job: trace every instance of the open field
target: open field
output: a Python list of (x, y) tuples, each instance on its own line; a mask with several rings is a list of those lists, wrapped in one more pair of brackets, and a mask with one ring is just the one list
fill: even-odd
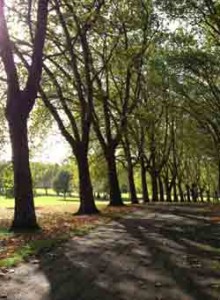
[[(63, 197), (55, 196), (37, 196), (39, 197), (35, 197), (35, 203), (37, 216), (39, 217), (43, 214), (48, 213), (61, 213), (70, 212), (75, 213), (77, 210), (79, 206), (79, 200), (78, 198), (68, 197), (65, 199)], [(7, 199), (4, 197), (0, 197), (0, 220), (3, 219), (11, 219), (13, 213), (14, 203), (14, 199)], [(108, 202), (103, 200), (101, 201), (96, 201), (96, 203), (99, 209), (101, 209), (107, 206)]]
[[(48, 194), (46, 197), (44, 189), (37, 189), (37, 196), (35, 196), (35, 204), (37, 216), (39, 217), (43, 214), (59, 213), (63, 213), (67, 212), (76, 213), (78, 209), (79, 205), (79, 199), (77, 194), (75, 194), (71, 197), (67, 196), (66, 200), (62, 195), (58, 196), (56, 194), (52, 189), (48, 189)], [(7, 199), (3, 196), (0, 196), (0, 220), (5, 219), (11, 219), (13, 214), (14, 203), (14, 199)], [(101, 210), (105, 208), (108, 204), (109, 200), (96, 200), (97, 207)], [(125, 202), (129, 202), (129, 194), (124, 193), (122, 196)], [(140, 193), (138, 196), (141, 197)]]

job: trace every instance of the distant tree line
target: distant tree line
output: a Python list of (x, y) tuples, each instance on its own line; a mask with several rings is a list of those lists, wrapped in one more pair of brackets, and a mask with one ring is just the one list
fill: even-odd
[[(53, 190), (55, 191), (57, 195), (63, 195), (65, 198), (67, 194), (71, 194), (73, 191), (73, 177), (72, 172), (69, 171), (67, 167), (54, 164), (35, 163), (31, 163), (32, 176), (33, 182), (34, 194), (35, 196), (42, 195), (48, 196), (50, 191)], [(14, 191), (13, 168), (11, 162), (0, 162), (0, 194), (8, 198), (14, 198)]]

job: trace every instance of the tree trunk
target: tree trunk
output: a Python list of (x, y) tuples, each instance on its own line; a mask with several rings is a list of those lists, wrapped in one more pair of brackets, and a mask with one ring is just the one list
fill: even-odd
[(7, 116), (9, 127), (11, 144), (12, 146), (12, 157), (14, 176), (14, 187), (15, 203), (14, 218), (11, 229), (16, 231), (23, 230), (33, 230), (39, 228), (37, 223), (34, 204), (33, 195), (32, 181), (29, 160), (28, 134), (27, 127), (27, 120), (29, 119), (16, 112), (11, 117), (8, 112)]
[(190, 187), (187, 183), (186, 186), (186, 190), (187, 202), (191, 202), (191, 198)]
[(192, 184), (191, 190), (191, 194), (192, 200), (195, 204), (196, 203), (198, 199), (198, 189), (196, 184)]
[(171, 190), (169, 186), (167, 189), (167, 202), (172, 202), (172, 199)]
[(184, 202), (185, 201), (184, 196), (184, 194), (182, 188), (181, 181), (178, 181), (178, 187), (180, 199), (181, 202)]
[(127, 164), (127, 171), (129, 188), (131, 203), (134, 204), (138, 204), (138, 201), (136, 189), (134, 179), (134, 171), (133, 167), (132, 158), (131, 152), (129, 138), (128, 140), (127, 134), (125, 134), (124, 141), (122, 141), (122, 143), (124, 150), (125, 157)]
[(137, 194), (134, 180), (133, 167), (130, 168), (132, 169), (128, 168), (128, 177), (129, 187), (131, 202), (133, 204), (138, 204), (139, 202), (137, 196)]
[(108, 175), (110, 194), (110, 201), (109, 205), (112, 206), (122, 206), (124, 205), (122, 200), (121, 193), (119, 185), (118, 177), (117, 172), (116, 162), (115, 155), (113, 151), (108, 151), (108, 152), (106, 156), (108, 171)]
[(156, 172), (152, 171), (151, 174), (152, 190), (152, 201), (154, 202), (158, 202), (159, 198), (158, 200), (158, 192), (157, 177)]
[(141, 177), (142, 187), (143, 201), (144, 203), (148, 203), (150, 202), (149, 198), (149, 194), (148, 189), (146, 177), (146, 170), (144, 160), (145, 159), (141, 158), (141, 163), (140, 161), (141, 167)]
[(204, 201), (204, 194), (205, 188), (201, 187), (199, 191), (200, 191), (200, 197), (202, 204)]
[(174, 195), (173, 193), (174, 197), (174, 202), (178, 202), (179, 198), (178, 200), (178, 195), (177, 190), (176, 179), (174, 182), (173, 189)]
[(168, 202), (172, 202), (171, 195), (171, 190), (168, 179), (166, 177), (165, 182), (166, 196), (166, 201)]
[(129, 187), (131, 202), (133, 204), (138, 204), (138, 201), (136, 189), (134, 179), (134, 172), (132, 163), (131, 158), (132, 157), (127, 157), (128, 161), (127, 160), (128, 166), (128, 179)]
[(219, 158), (218, 165), (218, 197), (220, 197), (220, 160)]
[(162, 180), (160, 176), (158, 176), (159, 189), (160, 197), (160, 201), (163, 202), (164, 202), (164, 189)]
[(211, 202), (210, 194), (210, 190), (208, 189), (207, 188), (206, 193), (207, 202)]
[(90, 174), (89, 167), (88, 158), (88, 154), (86, 150), (82, 149), (83, 147), (78, 152), (76, 155), (79, 177), (79, 186), (80, 204), (79, 211), (78, 209), (78, 214), (86, 214), (90, 215), (91, 214), (95, 214), (99, 213), (98, 209), (96, 207), (94, 199), (93, 191)]

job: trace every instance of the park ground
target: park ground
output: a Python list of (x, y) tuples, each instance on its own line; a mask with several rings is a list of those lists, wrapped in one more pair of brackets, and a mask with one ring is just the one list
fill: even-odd
[[(37, 205), (39, 218), (43, 225), (50, 226), (44, 221), (50, 214), (52, 219), (61, 218), (59, 225), (73, 232), (60, 242), (50, 247), (44, 247), (33, 256), (33, 252), (25, 262), (21, 262), (15, 267), (10, 266), (1, 268), (0, 277), (0, 299), (21, 300), (57, 300), (73, 300), (98, 300), (147, 299), (188, 300), (197, 299), (218, 300), (220, 296), (220, 209), (219, 205), (202, 204), (151, 204), (132, 209), (128, 207), (122, 211), (110, 211), (106, 212), (105, 203), (97, 203), (105, 216), (92, 219), (73, 216), (71, 212), (71, 221), (76, 225), (74, 232), (74, 227), (70, 220), (69, 209), (76, 210), (76, 204), (71, 201), (67, 202), (66, 212), (63, 207), (46, 205), (41, 208)], [(47, 230), (43, 229), (45, 236), (40, 237), (40, 244), (47, 237), (47, 244), (50, 237), (46, 235)], [(7, 241), (6, 232), (2, 229), (2, 241)], [(65, 215), (67, 225), (63, 224)], [(16, 240), (16, 236), (7, 238)], [(59, 234), (64, 233), (56, 229)], [(79, 228), (84, 228), (81, 233)], [(54, 223), (51, 228), (58, 223)], [(52, 234), (52, 239), (56, 239)]]
[[(40, 196), (35, 197), (35, 205), (38, 222), (42, 230), (36, 233), (13, 234), (9, 231), (13, 216), (14, 206), (14, 200), (3, 197), (0, 197), (0, 268), (7, 268), (12, 267), (25, 260), (29, 259), (30, 256), (35, 255), (59, 244), (62, 243), (73, 236), (80, 236), (84, 235), (100, 224), (104, 224), (120, 216), (130, 212), (137, 208), (129, 206), (121, 208), (112, 209), (108, 207), (108, 201), (96, 201), (96, 204), (102, 215), (88, 216), (77, 216), (75, 215), (79, 207), (79, 198), (75, 195), (71, 197), (64, 198), (61, 196), (57, 196), (51, 189), (48, 195), (43, 194), (44, 191), (39, 191)], [(124, 195), (125, 201), (128, 200), (128, 195)]]

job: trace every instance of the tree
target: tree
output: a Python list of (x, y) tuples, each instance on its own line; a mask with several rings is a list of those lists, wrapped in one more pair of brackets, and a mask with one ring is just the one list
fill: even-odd
[[(100, 40), (99, 46), (95, 50), (96, 56), (92, 59), (95, 82), (96, 101), (93, 108), (93, 127), (101, 146), (107, 163), (110, 194), (110, 205), (115, 206), (123, 205), (118, 178), (116, 162), (116, 152), (126, 128), (129, 117), (140, 100), (141, 78), (143, 71), (143, 65), (146, 58), (146, 54), (156, 31), (152, 10), (151, 2), (141, 1), (117, 1), (107, 13), (107, 16), (104, 15), (101, 29), (97, 28), (97, 35)], [(101, 66), (100, 72), (96, 72), (96, 64)], [(132, 16), (135, 11), (136, 17), (134, 20)], [(107, 17), (110, 13), (111, 18)]]
[(125, 131), (125, 132), (122, 139), (122, 145), (124, 152), (125, 158), (124, 162), (125, 168), (127, 171), (128, 182), (130, 195), (131, 201), (131, 203), (136, 204), (138, 203), (137, 193), (135, 184), (134, 175), (134, 168), (135, 162), (132, 156), (132, 151), (131, 142), (132, 140), (127, 131)]
[(90, 154), (90, 164), (91, 176), (94, 189), (94, 192), (100, 195), (101, 193), (106, 196), (107, 195), (109, 195), (109, 186), (107, 174), (107, 168), (105, 158), (104, 159), (102, 152), (101, 154), (100, 148), (96, 140), (92, 149), (94, 149), (94, 154)]
[[(80, 205), (78, 213), (83, 214), (91, 214), (98, 213), (93, 196), (93, 191), (90, 174), (88, 157), (92, 116), (90, 104), (94, 99), (91, 67), (88, 61), (87, 40), (91, 33), (90, 25), (97, 20), (104, 1), (99, 1), (90, 7), (86, 8), (86, 14), (83, 3), (77, 7), (74, 4), (67, 1), (62, 2), (55, 0), (55, 10), (56, 14), (50, 24), (53, 22), (54, 26), (51, 26), (49, 32), (49, 48), (44, 65), (45, 77), (44, 77), (48, 84), (44, 84), (41, 89), (41, 96), (44, 103), (57, 123), (61, 133), (70, 145), (76, 160), (78, 168), (79, 184)], [(61, 32), (56, 34), (57, 26)]]
[(41, 188), (45, 189), (45, 193), (46, 195), (48, 194), (48, 190), (49, 188), (53, 188), (53, 183), (54, 179), (57, 175), (57, 174), (60, 170), (60, 169), (59, 165), (55, 164), (51, 164), (38, 162), (32, 162), (31, 165), (31, 169), (33, 180), (33, 185), (35, 189), (37, 188)]
[[(0, 0), (0, 54), (5, 70), (7, 77), (7, 92), (6, 115), (8, 123), (13, 156), (14, 185), (15, 199), (15, 207), (14, 218), (12, 226), (12, 230), (34, 229), (38, 228), (36, 218), (33, 198), (33, 194), (31, 174), (29, 160), (28, 134), (27, 125), (28, 119), (36, 100), (42, 71), (42, 65), (43, 51), (45, 40), (47, 23), (48, 7), (49, 0), (39, 0), (38, 3), (35, 33), (33, 37), (32, 58), (31, 63), (28, 70), (28, 74), (25, 86), (23, 88), (20, 80), (15, 58), (13, 44), (11, 40), (4, 9), (4, 1)], [(29, 4), (26, 4), (26, 10), (32, 13), (32, 1), (29, 1)]]
[(63, 193), (65, 199), (67, 193), (70, 192), (72, 176), (71, 175), (68, 171), (63, 170), (59, 172), (55, 180), (54, 181), (53, 185), (54, 189), (59, 196), (59, 193)]

